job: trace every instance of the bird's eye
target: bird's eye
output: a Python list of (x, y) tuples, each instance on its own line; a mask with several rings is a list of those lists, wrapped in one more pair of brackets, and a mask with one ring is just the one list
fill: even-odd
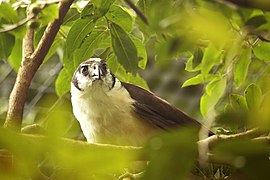
[(88, 74), (88, 67), (86, 66), (82, 66), (81, 69), (81, 73), (85, 76), (89, 75)]

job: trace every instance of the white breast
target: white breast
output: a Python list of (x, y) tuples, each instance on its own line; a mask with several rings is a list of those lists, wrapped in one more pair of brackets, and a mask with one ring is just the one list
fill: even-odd
[(145, 140), (151, 135), (155, 128), (146, 122), (138, 118), (133, 114), (132, 105), (134, 101), (130, 96), (126, 89), (122, 87), (119, 81), (118, 81), (113, 89), (109, 91), (105, 92), (99, 87), (94, 88), (89, 91), (85, 92), (79, 91), (72, 83), (71, 88), (73, 111), (75, 116), (79, 122), (82, 130), (88, 142), (93, 143), (108, 143), (126, 145), (142, 145)]

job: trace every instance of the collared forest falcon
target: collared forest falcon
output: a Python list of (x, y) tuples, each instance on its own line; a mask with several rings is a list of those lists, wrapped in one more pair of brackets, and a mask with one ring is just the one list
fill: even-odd
[(99, 58), (91, 58), (88, 60), (81, 63), (75, 72), (71, 84), (71, 99), (73, 108), (73, 112), (80, 124), (83, 132), (88, 142), (93, 143), (107, 143), (123, 145), (141, 145), (152, 135), (162, 129), (167, 130), (181, 126), (192, 125), (199, 128), (201, 124), (164, 100), (156, 96), (149, 91), (135, 85), (119, 81), (108, 68), (105, 61)]

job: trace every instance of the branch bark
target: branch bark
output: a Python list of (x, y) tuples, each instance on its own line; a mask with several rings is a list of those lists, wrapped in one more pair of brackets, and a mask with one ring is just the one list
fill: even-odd
[(266, 1), (261, 0), (257, 1), (259, 0), (215, 0), (215, 1), (227, 3), (231, 3), (238, 6), (243, 7), (251, 8), (255, 8), (268, 11), (270, 10), (270, 2), (265, 0)]
[[(211, 149), (218, 143), (226, 141), (230, 141), (232, 140), (244, 138), (254, 142), (270, 144), (270, 140), (269, 136), (261, 136), (263, 135), (269, 133), (265, 131), (258, 128), (254, 128), (247, 131), (235, 134), (229, 135), (214, 135), (202, 140), (198, 141), (198, 150), (199, 152), (202, 151), (205, 153), (201, 155), (205, 156), (203, 158), (199, 156), (199, 162), (203, 164), (202, 165), (206, 163), (218, 163), (223, 164), (232, 165), (232, 162), (218, 159), (215, 155), (211, 153)], [(201, 149), (201, 148), (205, 148), (203, 147), (208, 147), (208, 151), (206, 152)], [(204, 160), (203, 162), (201, 161)]]
[(144, 23), (148, 25), (148, 21), (146, 17), (140, 10), (141, 9), (138, 9), (134, 3), (130, 0), (124, 0), (136, 13), (141, 19)]
[(26, 97), (27, 91), (36, 72), (42, 63), (52, 44), (55, 38), (55, 37), (59, 30), (65, 16), (70, 7), (74, 0), (69, 0), (67, 1), (63, 1), (59, 2), (59, 18), (50, 23), (47, 27), (35, 51), (33, 51), (33, 30), (29, 29), (25, 36), (24, 40), (23, 49), (24, 47), (23, 53), (24, 51), (22, 62), (20, 67), (18, 73), (13, 89), (10, 95), (9, 102), (9, 106), (7, 116), (4, 125), (5, 128), (11, 128), (17, 130), (21, 128), (22, 119), (23, 115), (24, 105)]

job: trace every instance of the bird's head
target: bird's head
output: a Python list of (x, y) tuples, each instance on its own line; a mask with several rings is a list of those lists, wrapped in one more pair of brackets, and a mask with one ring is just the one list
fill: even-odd
[(74, 73), (72, 80), (72, 83), (75, 87), (77, 89), (80, 91), (86, 91), (92, 89), (92, 88), (101, 87), (105, 90), (109, 90), (114, 87), (114, 86), (116, 79), (112, 72), (108, 69), (105, 60), (103, 60), (99, 58), (90, 58), (90, 59), (80, 64), (77, 69)]

